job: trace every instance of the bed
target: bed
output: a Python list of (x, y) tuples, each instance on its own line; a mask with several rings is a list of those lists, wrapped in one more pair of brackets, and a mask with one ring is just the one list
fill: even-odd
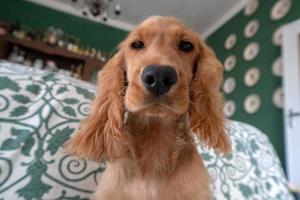
[[(0, 60), (0, 199), (7, 200), (23, 199), (28, 200), (35, 199), (56, 200), (60, 199), (69, 200), (85, 200), (90, 198), (98, 183), (105, 168), (105, 163), (97, 163), (85, 160), (78, 160), (64, 152), (62, 146), (79, 127), (79, 122), (89, 114), (91, 101), (95, 96), (95, 86), (76, 79), (51, 72), (33, 69), (29, 67)], [(252, 126), (240, 122), (229, 121), (226, 128), (232, 142), (233, 152), (225, 157), (198, 143), (198, 149), (211, 175), (211, 186), (215, 199), (226, 199), (239, 200), (243, 199), (258, 200), (271, 200), (276, 199), (287, 200), (294, 198), (288, 191), (287, 182), (279, 160), (269, 140), (264, 133)]]

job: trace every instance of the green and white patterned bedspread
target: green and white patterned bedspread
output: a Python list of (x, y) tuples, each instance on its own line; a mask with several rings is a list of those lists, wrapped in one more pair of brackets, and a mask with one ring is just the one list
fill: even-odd
[[(74, 132), (79, 126), (79, 121), (88, 115), (90, 108), (89, 104), (95, 95), (95, 87), (87, 83), (67, 77), (49, 72), (34, 69), (0, 60), (0, 200), (34, 199), (41, 200), (54, 200), (58, 199), (67, 200), (77, 200), (88, 199), (97, 186), (102, 173), (105, 169), (105, 163), (98, 164), (90, 161), (78, 160), (69, 155), (64, 154), (61, 147), (65, 141), (69, 139)], [(212, 183), (212, 189), (216, 199), (225, 199), (240, 200), (244, 199), (259, 200), (270, 200), (275, 199), (288, 200), (294, 198), (288, 193), (287, 183), (278, 158), (267, 137), (254, 127), (238, 122), (231, 122), (227, 127), (233, 146), (233, 153), (226, 158), (200, 145), (198, 147), (211, 175)]]

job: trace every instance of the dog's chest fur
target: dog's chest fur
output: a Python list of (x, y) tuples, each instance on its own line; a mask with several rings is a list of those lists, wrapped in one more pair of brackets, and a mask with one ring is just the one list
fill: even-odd
[[(103, 199), (116, 200), (163, 200), (168, 199), (170, 194), (174, 196), (170, 199), (190, 199), (194, 200), (200, 198), (185, 198), (189, 190), (189, 196), (201, 187), (197, 181), (194, 186), (186, 183), (191, 181), (191, 178), (197, 178), (198, 180), (208, 180), (206, 171), (202, 171), (203, 165), (197, 152), (192, 138), (188, 133), (184, 123), (175, 123), (171, 126), (160, 125), (159, 122), (148, 125), (148, 127), (135, 127), (141, 124), (147, 124), (147, 123), (130, 124), (130, 126), (125, 127), (125, 155), (119, 159), (109, 163), (100, 181), (101, 183), (99, 193), (97, 195)], [(136, 132), (136, 130), (144, 130), (144, 132)], [(203, 181), (204, 185), (209, 183)], [(180, 195), (183, 198), (176, 198)], [(177, 188), (174, 192), (172, 188)], [(192, 174), (193, 171), (197, 171)]]
[(159, 190), (161, 183), (162, 185), (161, 180), (158, 179), (153, 177), (152, 179), (147, 178), (147, 179), (140, 177), (135, 177), (132, 181), (128, 182), (128, 184), (124, 187), (124, 191), (128, 194), (134, 199), (146, 199), (148, 200), (157, 199), (158, 194), (159, 192)]
[[(143, 175), (137, 165), (125, 159), (123, 159), (112, 163), (108, 164), (106, 169), (101, 179), (100, 189), (103, 192), (99, 192), (101, 197), (103, 194), (107, 194), (111, 197), (115, 198), (111, 200), (117, 199), (130, 200), (152, 200), (157, 199), (158, 194), (161, 187), (164, 181), (162, 178), (156, 175), (150, 176), (152, 177)], [(119, 194), (122, 196), (114, 196)]]
[[(107, 168), (101, 178), (99, 189), (96, 194), (98, 200), (102, 199), (107, 200), (167, 200), (165, 199), (180, 200), (184, 199), (189, 200), (210, 199), (210, 194), (208, 186), (208, 174), (203, 165), (203, 164), (195, 148), (189, 154), (184, 156), (185, 158), (181, 160), (176, 168), (168, 174), (169, 173), (163, 174), (155, 173), (154, 171), (143, 173), (136, 163), (124, 158), (112, 163), (108, 164)], [(204, 189), (205, 193), (199, 193), (199, 189)]]

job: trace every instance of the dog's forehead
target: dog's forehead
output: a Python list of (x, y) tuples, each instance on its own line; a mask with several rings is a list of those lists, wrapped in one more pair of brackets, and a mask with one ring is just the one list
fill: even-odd
[(156, 17), (151, 17), (145, 20), (139, 25), (137, 27), (133, 32), (134, 35), (147, 36), (162, 34), (162, 36), (166, 36), (167, 37), (173, 35), (175, 36), (180, 35), (193, 35), (193, 31), (183, 24), (178, 20), (175, 18), (171, 17), (167, 17), (155, 16)]
[(179, 20), (173, 17), (154, 16), (148, 18), (142, 22), (141, 22), (139, 26), (143, 27), (144, 26), (173, 26), (175, 25), (180, 26), (184, 26)]

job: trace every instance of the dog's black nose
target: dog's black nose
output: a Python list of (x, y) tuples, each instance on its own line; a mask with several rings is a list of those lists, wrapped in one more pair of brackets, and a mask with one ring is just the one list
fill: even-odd
[(141, 78), (146, 88), (152, 93), (157, 96), (160, 96), (166, 94), (169, 90), (177, 81), (177, 74), (175, 70), (172, 67), (168, 66), (151, 65), (149, 66), (148, 66), (143, 70)]

